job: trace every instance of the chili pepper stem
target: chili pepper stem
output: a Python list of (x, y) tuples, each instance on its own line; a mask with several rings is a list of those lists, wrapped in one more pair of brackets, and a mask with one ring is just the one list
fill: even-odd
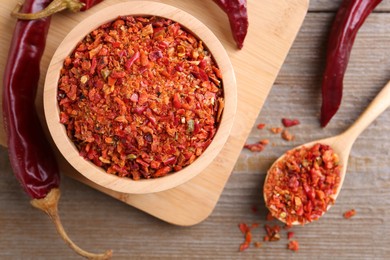
[(13, 17), (24, 20), (31, 20), (38, 19), (51, 16), (53, 14), (61, 11), (67, 9), (73, 12), (77, 12), (81, 10), (81, 8), (83, 8), (85, 4), (81, 2), (78, 0), (53, 0), (46, 8), (38, 12), (34, 13), (20, 13), (20, 10), (23, 5), (22, 3), (17, 3), (16, 7), (14, 9), (11, 14)]
[(47, 195), (47, 196), (41, 199), (35, 199), (31, 200), (31, 204), (36, 208), (41, 210), (47, 214), (51, 219), (55, 225), (57, 230), (59, 234), (69, 247), (77, 253), (82, 256), (88, 259), (100, 260), (105, 259), (110, 259), (113, 251), (109, 250), (102, 254), (96, 254), (90, 253), (84, 250), (79, 247), (69, 238), (64, 229), (59, 216), (58, 211), (58, 204), (60, 196), (60, 190), (57, 188), (53, 188)]

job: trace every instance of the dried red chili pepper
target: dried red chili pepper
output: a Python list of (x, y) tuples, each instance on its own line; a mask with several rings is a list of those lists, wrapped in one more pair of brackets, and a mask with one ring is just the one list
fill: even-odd
[[(81, 11), (84, 11), (89, 9), (94, 6), (103, 1), (104, 0), (81, 0), (78, 2), (81, 2), (83, 4), (83, 8), (82, 6)], [(76, 0), (75, 0), (76, 2), (78, 1)]]
[(326, 59), (326, 65), (322, 81), (322, 96), (321, 119), (320, 119), (322, 127), (325, 127), (338, 110), (342, 100), (343, 84), (344, 75), (347, 68), (351, 50), (357, 33), (359, 29), (367, 17), (382, 0), (344, 0), (339, 8), (333, 23), (328, 40)]
[(12, 13), (12, 17), (13, 16), (19, 19), (28, 20), (33, 20), (48, 17), (56, 13), (67, 9), (73, 12), (85, 11), (89, 9), (95, 5), (103, 1), (104, 0), (52, 0), (45, 8), (38, 11), (35, 11), (31, 13), (20, 12), (20, 8), (22, 7), (22, 4), (18, 3)]
[(341, 167), (338, 163), (338, 157), (328, 145), (316, 144), (309, 148), (303, 147), (289, 151), (282, 160), (278, 161), (269, 171), (264, 188), (264, 192), (267, 206), (274, 217), (284, 220), (287, 225), (297, 222), (304, 224), (317, 219), (322, 216), (327, 209), (329, 205), (334, 203), (333, 195), (335, 194), (340, 183), (340, 173)]
[[(50, 23), (50, 18), (33, 21), (17, 21), (4, 74), (3, 83), (3, 115), (7, 136), (9, 156), (13, 170), (16, 176), (29, 196), (38, 199), (44, 198), (48, 194), (50, 190), (59, 186), (60, 177), (58, 173), (58, 168), (53, 154), (48, 143), (45, 138), (34, 104), (40, 72), (39, 69), (40, 60), (44, 50), (45, 44), (45, 39)], [(27, 0), (23, 7), (23, 11), (29, 11), (43, 8), (51, 1), (45, 0)]]
[[(15, 175), (25, 191), (31, 198), (32, 205), (48, 214), (56, 226), (59, 234), (71, 248), (81, 255), (87, 257), (97, 257), (106, 258), (110, 256), (111, 252), (101, 255), (91, 254), (81, 249), (70, 240), (63, 229), (59, 216), (57, 207), (60, 195), (59, 187), (60, 175), (54, 154), (46, 138), (38, 117), (34, 102), (38, 85), (40, 61), (44, 51), (46, 38), (50, 23), (50, 17), (31, 21), (17, 21), (12, 40), (3, 79), (3, 116), (7, 139), (9, 158)], [(23, 12), (36, 12), (46, 7), (52, 1), (44, 0), (26, 0), (21, 10)]]
[(213, 0), (228, 16), (230, 24), (234, 39), (236, 42), (238, 49), (242, 49), (245, 38), (247, 34), (249, 24), (248, 20), (247, 5), (247, 0)]

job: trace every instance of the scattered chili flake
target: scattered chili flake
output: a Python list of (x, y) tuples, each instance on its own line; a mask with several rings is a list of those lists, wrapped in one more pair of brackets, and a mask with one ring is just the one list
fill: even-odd
[(294, 237), (295, 233), (290, 231), (290, 232), (287, 233), (287, 238), (290, 239)]
[(270, 225), (266, 224), (265, 223), (264, 228), (265, 230), (267, 235), (265, 236), (263, 240), (266, 241), (279, 241), (280, 239), (280, 230), (281, 230), (280, 226), (276, 225), (275, 224), (272, 228)]
[(240, 243), (239, 251), (241, 252), (249, 248), (250, 243), (245, 242), (241, 244)]
[(281, 120), (283, 125), (286, 127), (291, 127), (297, 125), (301, 124), (299, 123), (301, 122), (297, 119), (292, 119), (282, 118), (282, 120)]
[(264, 150), (265, 148), (265, 146), (259, 142), (260, 143), (249, 144), (245, 144), (244, 147), (245, 148), (251, 151), (252, 152), (260, 152)]
[(257, 241), (255, 243), (254, 241), (254, 245), (256, 248), (260, 248), (262, 245), (262, 243)]
[(282, 132), (283, 130), (283, 128), (279, 127), (273, 127), (269, 129), (271, 130), (270, 131), (274, 134), (278, 134)]
[(291, 141), (295, 139), (295, 136), (290, 133), (287, 129), (284, 129), (281, 134), (282, 138), (287, 141)]
[(340, 183), (340, 172), (341, 168), (338, 156), (330, 146), (317, 143), (309, 148), (303, 147), (288, 151), (283, 158), (274, 164), (268, 172), (267, 180), (264, 186), (264, 190), (266, 205), (274, 217), (284, 220), (287, 225), (291, 225), (294, 223), (304, 224), (317, 219), (327, 211), (328, 206), (334, 203), (334, 197)]
[(289, 249), (295, 252), (299, 250), (299, 245), (298, 241), (294, 240), (290, 241), (289, 241), (288, 245), (288, 249)]
[(352, 209), (347, 211), (343, 214), (343, 216), (344, 218), (349, 219), (354, 216), (356, 215), (356, 210)]
[(271, 221), (275, 219), (274, 217), (273, 217), (271, 212), (268, 212), (266, 218), (267, 221)]
[(245, 243), (250, 244), (250, 243), (252, 239), (252, 235), (250, 229), (246, 232), (245, 237)]
[(259, 224), (258, 223), (254, 223), (251, 225), (251, 229), (258, 228), (259, 226)]
[(266, 145), (270, 144), (268, 139), (263, 139), (256, 143), (252, 144), (246, 144), (245, 143), (244, 148), (248, 149), (252, 152), (260, 152), (264, 150)]
[(261, 123), (257, 125), (257, 129), (261, 129), (260, 130), (265, 128), (266, 124), (262, 123)]
[(247, 234), (246, 233), (249, 229), (248, 225), (244, 223), (241, 223), (238, 225), (240, 230), (243, 234)]
[(269, 140), (268, 139), (264, 139), (259, 142), (259, 143), (263, 145), (264, 145), (264, 146), (269, 144)]
[(136, 180), (142, 178), (157, 178), (179, 170), (193, 162), (208, 147), (216, 133), (224, 107), (223, 91), (221, 74), (210, 53), (199, 39), (187, 31), (179, 24), (171, 20), (159, 17), (145, 17), (123, 16), (92, 31), (78, 44), (73, 52), (65, 59), (58, 84), (58, 100), (61, 122), (65, 125), (68, 137), (74, 142), (80, 153), (84, 158), (105, 169), (108, 173)]
[(291, 223), (290, 225), (288, 224), (286, 224), (282, 227), (286, 230), (288, 230), (292, 228), (292, 227)]
[(257, 213), (258, 211), (258, 207), (255, 205), (254, 204), (251, 208), (251, 210), (253, 213)]
[(239, 226), (240, 231), (244, 234), (244, 238), (245, 238), (244, 242), (240, 244), (239, 251), (241, 252), (249, 248), (250, 244), (252, 240), (252, 236), (251, 229), (248, 225), (244, 223), (240, 223)]

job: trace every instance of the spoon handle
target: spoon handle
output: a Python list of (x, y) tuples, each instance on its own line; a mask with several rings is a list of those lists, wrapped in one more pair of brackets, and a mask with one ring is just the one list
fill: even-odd
[(344, 138), (349, 139), (351, 145), (362, 132), (382, 113), (390, 106), (390, 80), (385, 86), (369, 105), (361, 115), (355, 122), (352, 126), (351, 126), (342, 134)]

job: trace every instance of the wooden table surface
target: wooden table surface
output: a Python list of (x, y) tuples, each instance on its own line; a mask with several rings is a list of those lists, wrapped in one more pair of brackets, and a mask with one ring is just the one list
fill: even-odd
[[(302, 227), (294, 227), (295, 238), (300, 243), (300, 250), (295, 253), (286, 249), (288, 241), (286, 231), (282, 230), (282, 239), (277, 242), (263, 242), (261, 248), (252, 247), (244, 252), (237, 252), (243, 236), (237, 227), (238, 223), (259, 223), (261, 227), (253, 230), (253, 241), (261, 241), (266, 232), (262, 227), (265, 223), (280, 224), (265, 221), (266, 212), (261, 192), (266, 171), (273, 161), (285, 151), (299, 144), (340, 133), (354, 121), (390, 78), (390, 0), (384, 0), (369, 17), (357, 36), (344, 82), (345, 86), (343, 102), (339, 111), (327, 127), (323, 130), (318, 123), (320, 104), (320, 80), (324, 62), (324, 53), (327, 34), (340, 0), (312, 0), (308, 14), (293, 46), (258, 118), (256, 123), (266, 123), (266, 128), (260, 131), (254, 127), (248, 139), (248, 144), (268, 137), (271, 143), (262, 153), (252, 153), (244, 149), (213, 213), (203, 223), (190, 227), (180, 227), (168, 224), (67, 177), (63, 177), (60, 208), (63, 224), (72, 238), (85, 249), (96, 251), (112, 248), (116, 259), (169, 259), (176, 258), (247, 259), (260, 258), (269, 259), (330, 259), (390, 259), (390, 144), (390, 110), (382, 114), (358, 139), (352, 149), (346, 180), (337, 202), (326, 215), (318, 221)], [(12, 174), (8, 160), (6, 149), (0, 147), (0, 259), (78, 259), (59, 239), (52, 225), (42, 213), (32, 208)], [(301, 125), (291, 128), (296, 140), (289, 142), (282, 140), (280, 136), (271, 134), (268, 127), (281, 126), (281, 117), (299, 118)], [(353, 208), (357, 210), (356, 216), (348, 220), (342, 217), (343, 212)], [(257, 212), (251, 211), (255, 205)]]

